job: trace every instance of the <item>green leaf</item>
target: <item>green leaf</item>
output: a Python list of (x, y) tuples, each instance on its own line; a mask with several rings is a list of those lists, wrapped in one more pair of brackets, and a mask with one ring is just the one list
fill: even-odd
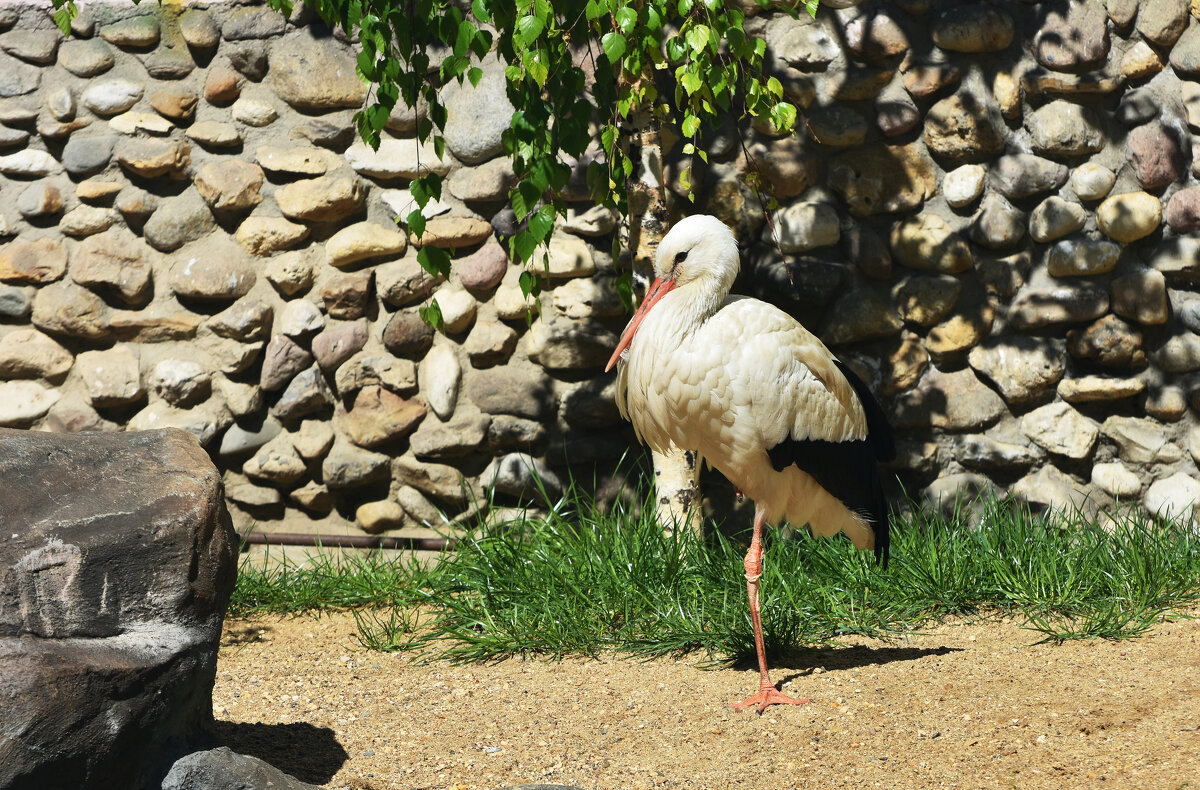
[(510, 239), (511, 251), (512, 257), (522, 264), (526, 263), (532, 259), (533, 254), (536, 249), (538, 242), (530, 231), (526, 230), (518, 233)]
[(531, 42), (535, 41), (541, 34), (544, 29), (544, 25), (541, 19), (535, 16), (524, 16), (517, 21), (514, 38), (523, 45), (527, 45)]
[(693, 53), (700, 53), (709, 45), (710, 31), (708, 26), (702, 24), (698, 24), (691, 28), (686, 35), (686, 40)]
[(521, 272), (519, 279), (519, 284), (523, 295), (527, 300), (538, 286), (538, 279), (529, 270)]
[(617, 137), (617, 129), (615, 125), (611, 124), (606, 124), (601, 131), (601, 142), (605, 153), (611, 157)]
[(637, 11), (632, 8), (627, 6), (622, 6), (617, 12), (615, 16), (615, 20), (618, 30), (627, 36), (631, 33), (636, 25), (638, 17)]
[(467, 77), (473, 87), (477, 87), (483, 76), (483, 70), (477, 67), (472, 67), (467, 73)]
[(444, 319), (440, 307), (435, 298), (429, 306), (419, 308), (418, 312), (423, 322), (437, 331), (444, 334), (445, 330)]
[(694, 4), (693, 0), (679, 0), (677, 5), (678, 15), (681, 17), (686, 17), (692, 9)]
[(410, 212), (407, 216), (406, 223), (410, 231), (416, 238), (420, 239), (424, 232), (426, 220), (419, 208)]
[(449, 277), (451, 265), (450, 255), (446, 250), (431, 246), (421, 247), (418, 253), (417, 259), (422, 268), (434, 276)]
[(626, 50), (627, 44), (626, 38), (620, 32), (612, 31), (604, 35), (601, 39), (601, 45), (610, 62), (615, 65), (619, 63), (620, 59)]
[(544, 49), (538, 48), (526, 51), (523, 57), (523, 61), (527, 72), (534, 80), (540, 88), (544, 87), (549, 74), (549, 67), (547, 62), (549, 58)]
[(781, 82), (776, 77), (772, 76), (767, 80), (767, 91), (771, 94), (777, 97), (782, 97), (783, 93), (783, 88)]
[(556, 212), (554, 206), (550, 204), (545, 204), (534, 215), (530, 217), (528, 225), (530, 233), (533, 233), (538, 243), (546, 242), (553, 230), (556, 216)]
[(787, 102), (778, 102), (770, 109), (769, 114), (770, 120), (778, 130), (785, 132), (790, 131), (794, 126), (796, 119), (796, 110), (795, 106)]
[(815, 19), (819, 4), (819, 0), (805, 0), (805, 8), (812, 18)]
[(684, 137), (694, 137), (700, 126), (700, 119), (689, 112), (685, 118), (681, 126), (681, 131)]

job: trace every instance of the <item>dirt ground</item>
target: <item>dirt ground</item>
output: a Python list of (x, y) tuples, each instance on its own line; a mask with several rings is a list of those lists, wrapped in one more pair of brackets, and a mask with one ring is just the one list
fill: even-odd
[(694, 660), (512, 660), (464, 666), (413, 664), (404, 655), (372, 653), (357, 645), (351, 616), (313, 618), (230, 621), (220, 656), (213, 704), (221, 732), (233, 749), (260, 757), (306, 781), (334, 788), (483, 790), (536, 782), (585, 788), (943, 788), (1200, 788), (1200, 619), (1166, 623), (1141, 640), (1035, 645), (1038, 635), (1009, 622), (951, 624), (890, 642), (849, 638), (837, 646), (800, 651), (773, 666), (772, 678), (787, 692), (813, 700), (803, 707), (773, 707), (764, 715), (731, 712), (729, 704), (757, 690), (755, 668), (704, 670)]

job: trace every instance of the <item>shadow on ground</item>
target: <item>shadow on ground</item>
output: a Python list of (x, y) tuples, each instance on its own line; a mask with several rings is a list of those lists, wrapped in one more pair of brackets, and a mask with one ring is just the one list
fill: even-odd
[(216, 732), (221, 741), (235, 752), (261, 759), (304, 782), (321, 785), (328, 783), (350, 757), (337, 740), (333, 730), (302, 722), (285, 724), (241, 723), (216, 721)]
[[(857, 645), (846, 647), (827, 647), (795, 649), (769, 659), (769, 666), (781, 675), (780, 682), (785, 682), (811, 674), (817, 666), (826, 671), (840, 671), (869, 666), (880, 666), (899, 661), (913, 661), (929, 656), (939, 656), (961, 651), (962, 648), (952, 648), (944, 646), (932, 648), (894, 647), (873, 647)], [(757, 669), (757, 660), (753, 655), (734, 663), (734, 669)], [(786, 670), (794, 670), (785, 675)]]

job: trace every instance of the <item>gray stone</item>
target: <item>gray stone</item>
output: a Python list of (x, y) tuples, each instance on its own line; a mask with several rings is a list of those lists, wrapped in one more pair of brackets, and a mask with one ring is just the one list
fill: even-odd
[[(351, 51), (331, 38), (318, 38), (313, 30), (307, 27), (284, 36), (273, 43), (269, 53), (269, 62), (272, 85), (277, 95), (293, 107), (303, 112), (326, 112), (333, 109), (348, 108), (356, 109), (361, 106), (366, 95), (366, 87), (357, 77), (355, 59)], [(323, 75), (321, 80), (311, 79), (314, 74)]]
[(428, 353), (418, 366), (418, 379), (423, 397), (433, 412), (442, 420), (448, 420), (454, 413), (462, 377), (461, 365), (450, 347), (446, 345), (437, 345)]
[(950, 373), (944, 373), (931, 367), (913, 390), (899, 394), (894, 400), (892, 412), (893, 424), (898, 428), (934, 427), (950, 431), (978, 431), (992, 424), (1007, 411), (1002, 398), (981, 382), (969, 368)]
[(25, 63), (5, 53), (0, 53), (0, 98), (7, 98), (26, 95), (38, 89), (41, 82), (41, 70), (36, 66)]
[(143, 233), (145, 240), (156, 249), (166, 252), (174, 251), (187, 244), (207, 236), (217, 227), (209, 206), (194, 188), (190, 188), (177, 196), (165, 199), (144, 224)]
[(1027, 467), (1037, 460), (1037, 455), (1031, 448), (1025, 445), (995, 440), (985, 435), (974, 434), (961, 437), (953, 443), (954, 457), (965, 466), (983, 469), (1006, 469)]
[(1096, 503), (1090, 500), (1085, 489), (1073, 479), (1065, 475), (1052, 465), (1046, 465), (1020, 479), (1009, 488), (1010, 495), (1025, 501), (1040, 511), (1054, 511), (1069, 516), (1081, 512), (1094, 515), (1097, 509)]
[(282, 426), (277, 420), (269, 416), (253, 422), (236, 422), (230, 426), (223, 436), (217, 453), (223, 458), (240, 456), (258, 449), (282, 433)]
[(231, 115), (233, 119), (251, 127), (260, 128), (268, 126), (279, 118), (279, 113), (272, 102), (258, 99), (247, 96), (242, 96), (236, 100), (231, 108)]
[(1070, 239), (1061, 241), (1051, 247), (1047, 259), (1047, 272), (1055, 277), (1091, 276), (1112, 271), (1119, 259), (1121, 247), (1111, 242), (1086, 239)]
[(965, 521), (968, 526), (976, 525), (982, 517), (989, 500), (999, 500), (1001, 491), (984, 475), (972, 473), (957, 473), (947, 475), (937, 479), (922, 491), (921, 500), (923, 507), (935, 511), (952, 523)]
[(1170, 442), (1164, 425), (1153, 419), (1114, 415), (1106, 419), (1102, 426), (1103, 433), (1118, 445), (1121, 459), (1130, 463), (1171, 463), (1181, 459), (1183, 453), (1178, 446)]
[(1196, 507), (1200, 500), (1200, 484), (1193, 478), (1182, 472), (1177, 472), (1169, 477), (1152, 483), (1143, 498), (1143, 504), (1148, 511), (1161, 518), (1178, 519), (1185, 522), (1194, 520), (1196, 513)]
[(100, 36), (109, 43), (119, 47), (139, 49), (153, 47), (159, 43), (161, 35), (160, 24), (155, 15), (142, 15), (125, 19), (105, 25), (100, 29)]
[(198, 242), (181, 251), (177, 256), (170, 275), (170, 286), (173, 292), (182, 297), (206, 300), (234, 300), (246, 294), (254, 285), (256, 278), (253, 268), (241, 247), (227, 238), (220, 238)]
[(276, 790), (316, 790), (317, 786), (302, 782), (276, 768), (269, 763), (254, 757), (235, 753), (226, 746), (214, 749), (194, 752), (176, 761), (162, 782), (162, 790), (208, 790), (219, 787), (238, 788), (272, 788)]
[(324, 372), (332, 374), (348, 359), (362, 349), (367, 340), (368, 329), (366, 319), (350, 322), (338, 323), (327, 326), (320, 334), (313, 338), (311, 350), (319, 366)]
[(363, 449), (338, 438), (321, 463), (322, 479), (330, 489), (353, 488), (388, 479), (390, 459), (388, 455)]
[(188, 8), (179, 16), (179, 31), (188, 46), (200, 50), (209, 50), (215, 48), (220, 42), (220, 31), (212, 17), (209, 11), (197, 8)]
[(544, 374), (535, 368), (509, 366), (476, 372), (467, 378), (465, 394), (483, 413), (494, 415), (509, 415), (534, 420), (542, 420), (554, 410), (554, 395)]
[(1169, 283), (1185, 285), (1192, 284), (1200, 280), (1200, 239), (1189, 237), (1176, 237), (1163, 240), (1157, 244), (1148, 261), (1150, 267), (1164, 274)]
[(1170, 63), (1174, 70), (1180, 75), (1193, 78), (1200, 76), (1200, 33), (1196, 26), (1191, 26), (1184, 33), (1170, 53)]
[(301, 423), (300, 430), (290, 435), (293, 445), (302, 458), (310, 460), (322, 458), (330, 449), (334, 440), (334, 434), (332, 426), (327, 422), (319, 420), (306, 420)]
[(19, 328), (0, 337), (0, 379), (31, 378), (59, 379), (71, 368), (73, 361), (72, 355), (56, 341), (35, 329), (29, 328)]
[(1036, 242), (1047, 243), (1080, 230), (1085, 224), (1087, 216), (1086, 210), (1078, 204), (1064, 200), (1057, 196), (1051, 196), (1038, 205), (1030, 215), (1030, 235)]
[(143, 97), (144, 89), (142, 85), (128, 80), (117, 78), (93, 83), (82, 92), (81, 101), (89, 110), (104, 117), (108, 117), (127, 111)]
[(1082, 459), (1090, 454), (1099, 435), (1099, 426), (1092, 420), (1082, 415), (1068, 404), (1063, 402), (1055, 402), (1026, 413), (1021, 419), (1021, 429), (1032, 441), (1051, 453), (1074, 459)]
[(959, 209), (975, 201), (982, 193), (984, 187), (987, 171), (982, 165), (963, 165), (947, 173), (942, 183), (942, 192), (949, 204)]
[(480, 481), (484, 488), (499, 494), (544, 502), (552, 502), (560, 496), (563, 489), (561, 480), (544, 462), (524, 453), (511, 453), (493, 460), (480, 476)]
[(28, 317), (32, 308), (32, 297), (35, 290), (31, 287), (21, 287), (9, 285), (0, 285), (0, 318), (11, 319), (23, 319)]
[(191, 360), (168, 359), (161, 361), (155, 366), (150, 375), (150, 385), (158, 395), (171, 404), (177, 406), (186, 406), (193, 405), (208, 396), (211, 391), (211, 375), (198, 362)]
[(259, 385), (263, 390), (270, 391), (282, 389), (298, 373), (311, 365), (313, 358), (311, 354), (286, 335), (277, 333), (268, 344), (264, 356)]
[(286, 20), (280, 13), (268, 7), (246, 7), (235, 9), (227, 15), (221, 27), (221, 35), (227, 41), (257, 40), (282, 35), (286, 29)]
[(27, 149), (26, 150), (0, 157), (0, 172), (12, 176), (39, 177), (52, 174), (61, 171), (61, 164), (49, 154), (43, 151)]
[(0, 520), (5, 535), (0, 610), (9, 613), (0, 629), (0, 691), (6, 701), (6, 721), (23, 733), (19, 741), (9, 740), (0, 764), (0, 783), (7, 787), (27, 786), (29, 776), (60, 787), (148, 787), (182, 747), (212, 725), (211, 697), (222, 618), (236, 575), (236, 537), (222, 501), (221, 480), (208, 457), (192, 439), (176, 431), (68, 435), (9, 431), (0, 443), (0, 468), (6, 483), (5, 507)]
[(1063, 360), (1065, 352), (1062, 342), (1024, 336), (988, 338), (969, 352), (968, 361), (974, 370), (994, 383), (1007, 402), (1014, 405), (1022, 405), (1035, 400), (1058, 383), (1065, 371)]
[(1067, 72), (1103, 66), (1109, 51), (1109, 39), (1107, 27), (1107, 13), (1097, 4), (1079, 4), (1067, 7), (1066, 13), (1051, 9), (1045, 16), (1033, 41), (1034, 56), (1040, 64), (1050, 69)]
[(1004, 249), (1016, 245), (1024, 238), (1026, 230), (1024, 213), (1015, 209), (1002, 196), (992, 193), (983, 199), (979, 211), (973, 219), (969, 234), (972, 241), (993, 249)]
[(290, 436), (286, 434), (280, 434), (259, 448), (252, 457), (245, 461), (242, 467), (243, 473), (251, 478), (265, 481), (274, 485), (287, 487), (292, 486), (304, 479), (307, 473), (306, 465), (293, 446)]
[(936, 271), (948, 274), (956, 274), (972, 267), (972, 257), (970, 247), (943, 219), (935, 214), (927, 213), (905, 218), (894, 227), (891, 234), (891, 249), (895, 260), (911, 268)]
[(446, 465), (428, 462), (421, 462), (410, 456), (404, 455), (395, 459), (392, 466), (393, 477), (402, 484), (415, 488), (427, 496), (440, 501), (459, 506), (475, 501), (479, 501), (483, 493), (481, 488), (468, 479), (456, 468)]
[(301, 372), (291, 379), (278, 401), (271, 408), (271, 413), (283, 420), (288, 422), (330, 409), (335, 403), (334, 397), (318, 368), (312, 367)]
[(417, 390), (416, 367), (413, 361), (398, 359), (390, 355), (363, 351), (354, 355), (338, 368), (335, 378), (335, 386), (337, 391), (343, 398), (367, 386), (382, 386), (391, 391), (404, 395), (413, 394)]
[(37, 327), (51, 334), (93, 340), (104, 338), (111, 334), (110, 311), (103, 301), (90, 291), (71, 282), (60, 281), (40, 289), (34, 298), (31, 322)]
[(826, 203), (794, 203), (776, 213), (776, 229), (780, 246), (785, 253), (800, 252), (836, 244), (840, 236), (840, 223), (835, 207)]
[(1141, 7), (1138, 17), (1138, 31), (1152, 43), (1161, 46), (1169, 46), (1175, 43), (1188, 24), (1188, 4), (1186, 0), (1147, 0)]
[(992, 117), (991, 107), (972, 93), (964, 91), (936, 102), (925, 115), (924, 139), (931, 153), (955, 161), (965, 160), (975, 161), (1000, 152), (1005, 146), (1001, 123)]
[(59, 49), (57, 61), (62, 67), (75, 76), (86, 78), (99, 75), (112, 68), (115, 62), (111, 48), (100, 39), (81, 39), (73, 38), (62, 43)]
[(985, 52), (996, 52), (1007, 48), (1014, 38), (1014, 22), (1006, 12), (986, 3), (956, 6), (942, 12), (934, 19), (932, 34), (933, 42), (943, 50), (972, 53)]
[(60, 190), (56, 185), (45, 182), (31, 184), (17, 196), (16, 205), (18, 212), (26, 219), (37, 220), (51, 217), (60, 213), (62, 208), (63, 198)]
[(1152, 355), (1154, 362), (1165, 371), (1171, 373), (1184, 373), (1200, 370), (1200, 335), (1188, 332), (1184, 332), (1169, 337)]
[(1090, 284), (1075, 286), (1064, 286), (1027, 289), (1018, 295), (1009, 308), (1009, 323), (1018, 330), (1038, 329), (1062, 323), (1079, 323), (1092, 320), (1107, 312), (1110, 302), (1107, 290)]
[(1145, 325), (1165, 324), (1168, 319), (1169, 310), (1166, 280), (1163, 274), (1155, 270), (1143, 269), (1115, 278), (1111, 283), (1113, 313)]
[(211, 318), (206, 325), (216, 335), (244, 342), (250, 342), (266, 339), (270, 333), (273, 311), (270, 306), (252, 298), (241, 300)]
[(1141, 490), (1141, 483), (1138, 477), (1119, 462), (1095, 464), (1092, 468), (1091, 483), (1115, 498), (1127, 500), (1137, 496)]
[(325, 326), (325, 318), (317, 305), (303, 298), (286, 302), (279, 312), (277, 325), (278, 331), (287, 336), (297, 338), (319, 331)]
[(81, 285), (99, 288), (114, 294), (127, 304), (138, 305), (148, 301), (152, 280), (152, 270), (153, 254), (147, 245), (139, 239), (125, 231), (113, 231), (91, 236), (83, 241), (75, 250), (70, 272), (73, 280)]
[(444, 460), (461, 457), (476, 451), (483, 446), (491, 420), (490, 416), (480, 414), (443, 423), (436, 420), (426, 420), (409, 439), (409, 445), (414, 455), (420, 459)]
[(504, 70), (494, 56), (488, 56), (480, 63), (484, 73), (478, 85), (450, 83), (444, 90), (443, 102), (446, 108), (446, 125), (444, 131), (447, 146), (456, 157), (469, 164), (481, 163), (503, 152), (502, 133), (510, 127), (514, 110), (508, 99)]
[(1115, 116), (1119, 121), (1127, 126), (1135, 126), (1146, 123), (1158, 116), (1160, 109), (1157, 98), (1149, 88), (1139, 88), (1129, 92), (1123, 97), (1117, 108)]
[(277, 508), (282, 502), (282, 497), (279, 491), (272, 486), (262, 485), (252, 482), (244, 476), (230, 472), (225, 473), (225, 492), (227, 499), (243, 507), (252, 509), (265, 508)]
[(1096, 152), (1102, 149), (1105, 141), (1102, 125), (1093, 111), (1070, 101), (1060, 99), (1049, 102), (1026, 116), (1025, 125), (1029, 131), (1031, 144), (1037, 153), (1058, 158), (1073, 157)]
[(1069, 171), (1066, 166), (1031, 154), (1014, 154), (1000, 157), (993, 165), (990, 172), (991, 181), (995, 188), (1009, 199), (1018, 200), (1058, 189), (1067, 181)]
[(589, 369), (602, 369), (618, 339), (615, 333), (592, 322), (576, 321), (559, 315), (551, 311), (544, 311), (540, 319), (536, 321), (528, 334), (528, 343), (526, 351), (530, 359), (548, 370), (565, 371), (579, 371)]
[(1070, 330), (1067, 335), (1068, 349), (1072, 356), (1078, 359), (1092, 360), (1106, 367), (1118, 369), (1140, 368), (1146, 364), (1146, 357), (1142, 347), (1143, 335), (1114, 315), (1107, 315), (1083, 330)]
[(1146, 387), (1144, 380), (1097, 376), (1092, 375), (1060, 380), (1057, 390), (1058, 395), (1064, 400), (1072, 404), (1118, 400), (1133, 397), (1142, 393)]
[(859, 287), (845, 290), (831, 306), (818, 334), (825, 343), (831, 345), (840, 345), (887, 337), (897, 334), (904, 324), (887, 299), (874, 288)]
[(832, 147), (846, 147), (858, 145), (865, 139), (868, 129), (867, 121), (861, 114), (851, 108), (836, 104), (815, 111), (808, 116), (806, 124), (806, 132), (815, 142)]

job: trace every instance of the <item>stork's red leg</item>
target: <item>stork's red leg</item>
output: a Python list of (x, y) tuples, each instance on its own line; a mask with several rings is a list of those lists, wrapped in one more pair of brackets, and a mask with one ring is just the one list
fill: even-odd
[(765, 512), (761, 507), (756, 505), (756, 509), (752, 540), (744, 562), (750, 607), (760, 674), (760, 690), (754, 695), (731, 706), (733, 710), (738, 712), (752, 704), (760, 715), (769, 706), (775, 704), (807, 704), (809, 700), (790, 697), (778, 691), (770, 681), (767, 664), (762, 630), (758, 589), (761, 574), (763, 550), (762, 545), (762, 534), (765, 522)]

